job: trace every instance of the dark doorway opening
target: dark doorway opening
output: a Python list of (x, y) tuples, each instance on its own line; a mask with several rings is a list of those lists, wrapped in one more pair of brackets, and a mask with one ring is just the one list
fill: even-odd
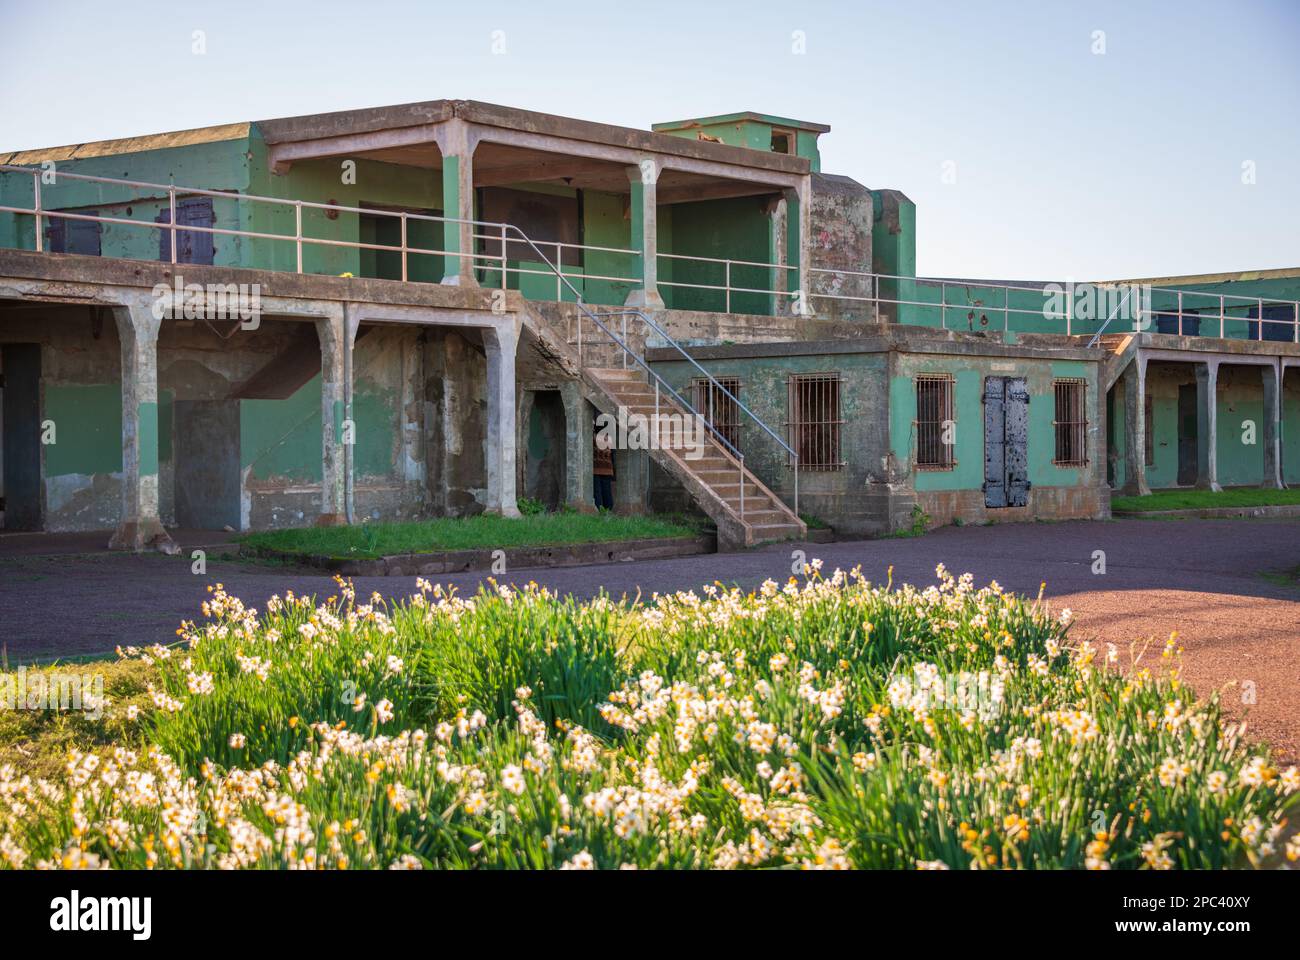
[(1197, 386), (1193, 384), (1183, 384), (1179, 386), (1178, 405), (1178, 457), (1177, 484), (1181, 486), (1194, 486), (1197, 479), (1198, 451), (1197, 398)]
[(39, 344), (7, 344), (0, 348), (0, 374), (3, 378), (2, 423), (3, 486), (2, 495), (5, 530), (41, 530), (41, 445), (40, 400), (41, 352)]

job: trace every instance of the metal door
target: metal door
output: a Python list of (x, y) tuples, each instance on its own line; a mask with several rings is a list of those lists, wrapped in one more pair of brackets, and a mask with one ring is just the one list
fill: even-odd
[(1029, 396), (1025, 379), (1012, 377), (987, 377), (984, 386), (985, 450), (985, 506), (992, 508), (1025, 506), (1031, 484), (1028, 477), (1027, 458)]

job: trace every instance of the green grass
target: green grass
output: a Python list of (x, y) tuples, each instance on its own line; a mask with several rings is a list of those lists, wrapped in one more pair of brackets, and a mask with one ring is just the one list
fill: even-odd
[(1217, 493), (1204, 490), (1161, 490), (1146, 496), (1112, 496), (1112, 510), (1118, 512), (1152, 511), (1292, 505), (1300, 504), (1300, 489), (1234, 488)]
[(253, 533), (242, 538), (241, 542), (251, 547), (304, 555), (370, 559), (391, 555), (454, 550), (495, 549), (694, 536), (700, 528), (678, 517), (626, 516), (611, 514), (550, 513), (512, 519), (486, 514), (464, 518), (446, 518), (404, 523), (366, 523), (352, 526), (299, 528)]

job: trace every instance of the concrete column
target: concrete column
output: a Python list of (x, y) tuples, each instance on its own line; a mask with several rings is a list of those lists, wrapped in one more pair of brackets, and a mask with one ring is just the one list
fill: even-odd
[(657, 181), (660, 170), (656, 158), (646, 158), (640, 165), (626, 168), (630, 186), (631, 247), (638, 251), (637, 263), (643, 286), (630, 292), (625, 305), (650, 309), (664, 309), (664, 303), (657, 289)]
[[(801, 191), (786, 188), (783, 192), (786, 203), (786, 261), (797, 266), (796, 270), (785, 271), (787, 292), (806, 294), (810, 267), (810, 250), (808, 245), (809, 215), (809, 205)], [(802, 311), (802, 315), (812, 315), (812, 300), (806, 296), (790, 297), (791, 312)]]
[(593, 461), (595, 411), (582, 394), (580, 382), (568, 381), (561, 384), (560, 390), (564, 406), (566, 426), (566, 501), (569, 506), (581, 512), (595, 513)]
[(1218, 492), (1222, 489), (1217, 480), (1217, 376), (1219, 361), (1208, 360), (1196, 366), (1197, 406), (1197, 488)]
[[(442, 188), (444, 216), (465, 221), (474, 220), (473, 154), (477, 145), (477, 137), (463, 120), (449, 120), (438, 127), (435, 137), (442, 155)], [(444, 223), (445, 274), (442, 283), (452, 285), (477, 286), (471, 257), (450, 255), (456, 253), (472, 254), (474, 250), (473, 227), (471, 223)]]
[(322, 477), (322, 486), (320, 512), (316, 522), (319, 527), (346, 524), (346, 473), (345, 438), (345, 434), (346, 328), (343, 314), (340, 310), (337, 315), (318, 319), (315, 324), (321, 350)]
[(162, 317), (155, 317), (150, 302), (142, 301), (114, 310), (121, 347), (123, 502), (121, 520), (109, 543), (109, 549), (141, 551), (155, 547), (169, 554), (179, 552), (162, 525), (159, 514), (159, 438), (157, 364), (157, 342)]
[(484, 333), (484, 344), (487, 362), (487, 441), (486, 460), (487, 482), (487, 511), (509, 517), (518, 517), (516, 478), (516, 352), (519, 335), (515, 316), (508, 315)]
[(646, 450), (614, 450), (615, 462), (615, 476), (614, 489), (615, 511), (620, 514), (642, 514), (646, 512), (646, 497), (648, 482), (648, 455)]
[[(771, 199), (766, 206), (769, 226), (769, 249), (771, 253), (771, 262), (779, 267), (789, 265), (787, 237), (787, 204), (783, 195)], [(788, 271), (775, 268), (772, 272), (771, 286), (774, 291), (786, 292), (785, 278)], [(776, 316), (783, 313), (788, 298), (779, 294), (772, 297), (771, 315)]]
[(1145, 384), (1146, 360), (1136, 354), (1123, 373), (1125, 413), (1125, 475), (1122, 493), (1129, 496), (1150, 494), (1145, 474)]
[(1283, 489), (1285, 485), (1282, 477), (1281, 424), (1282, 411), (1281, 404), (1282, 389), (1281, 376), (1281, 359), (1262, 369), (1263, 389), (1263, 418), (1262, 441), (1264, 445), (1264, 466), (1262, 487)]

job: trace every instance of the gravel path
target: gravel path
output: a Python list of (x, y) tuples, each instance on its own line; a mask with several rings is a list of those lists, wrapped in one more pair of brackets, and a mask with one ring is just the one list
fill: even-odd
[[(584, 597), (603, 589), (615, 595), (672, 591), (718, 580), (750, 588), (769, 577), (780, 581), (790, 574), (793, 549), (824, 560), (827, 570), (861, 564), (867, 578), (882, 582), (892, 563), (895, 582), (931, 583), (938, 561), (955, 573), (972, 571), (979, 586), (995, 578), (1007, 589), (1036, 595), (1042, 581), (1055, 608), (1071, 607), (1076, 619), (1075, 635), (1122, 643), (1149, 638), (1160, 644), (1176, 629), (1185, 648), (1186, 679), (1202, 694), (1234, 681), (1253, 683), (1254, 705), (1242, 705), (1244, 686), (1225, 692), (1225, 702), (1236, 716), (1246, 709), (1253, 734), (1275, 745), (1290, 760), (1300, 755), (1300, 581), (1300, 522), (1255, 520), (1165, 521), (1126, 520), (1106, 523), (1075, 522), (944, 528), (921, 538), (773, 546), (751, 552), (589, 567), (514, 571), (500, 579), (524, 582), (533, 579), (556, 590)], [(47, 657), (110, 651), (117, 645), (170, 640), (180, 618), (195, 618), (207, 583), (221, 581), (229, 591), (260, 608), (269, 595), (289, 589), (324, 595), (335, 589), (329, 577), (311, 571), (217, 559), (210, 551), (206, 577), (191, 574), (187, 550), (179, 557), (96, 554), (41, 556), (29, 540), (21, 548), (0, 539), (0, 639), (11, 658)], [(358, 593), (406, 594), (414, 588), (411, 579), (357, 578)], [(481, 575), (465, 574), (438, 579), (472, 592)], [(1105, 573), (1093, 574), (1094, 552), (1105, 553)]]

